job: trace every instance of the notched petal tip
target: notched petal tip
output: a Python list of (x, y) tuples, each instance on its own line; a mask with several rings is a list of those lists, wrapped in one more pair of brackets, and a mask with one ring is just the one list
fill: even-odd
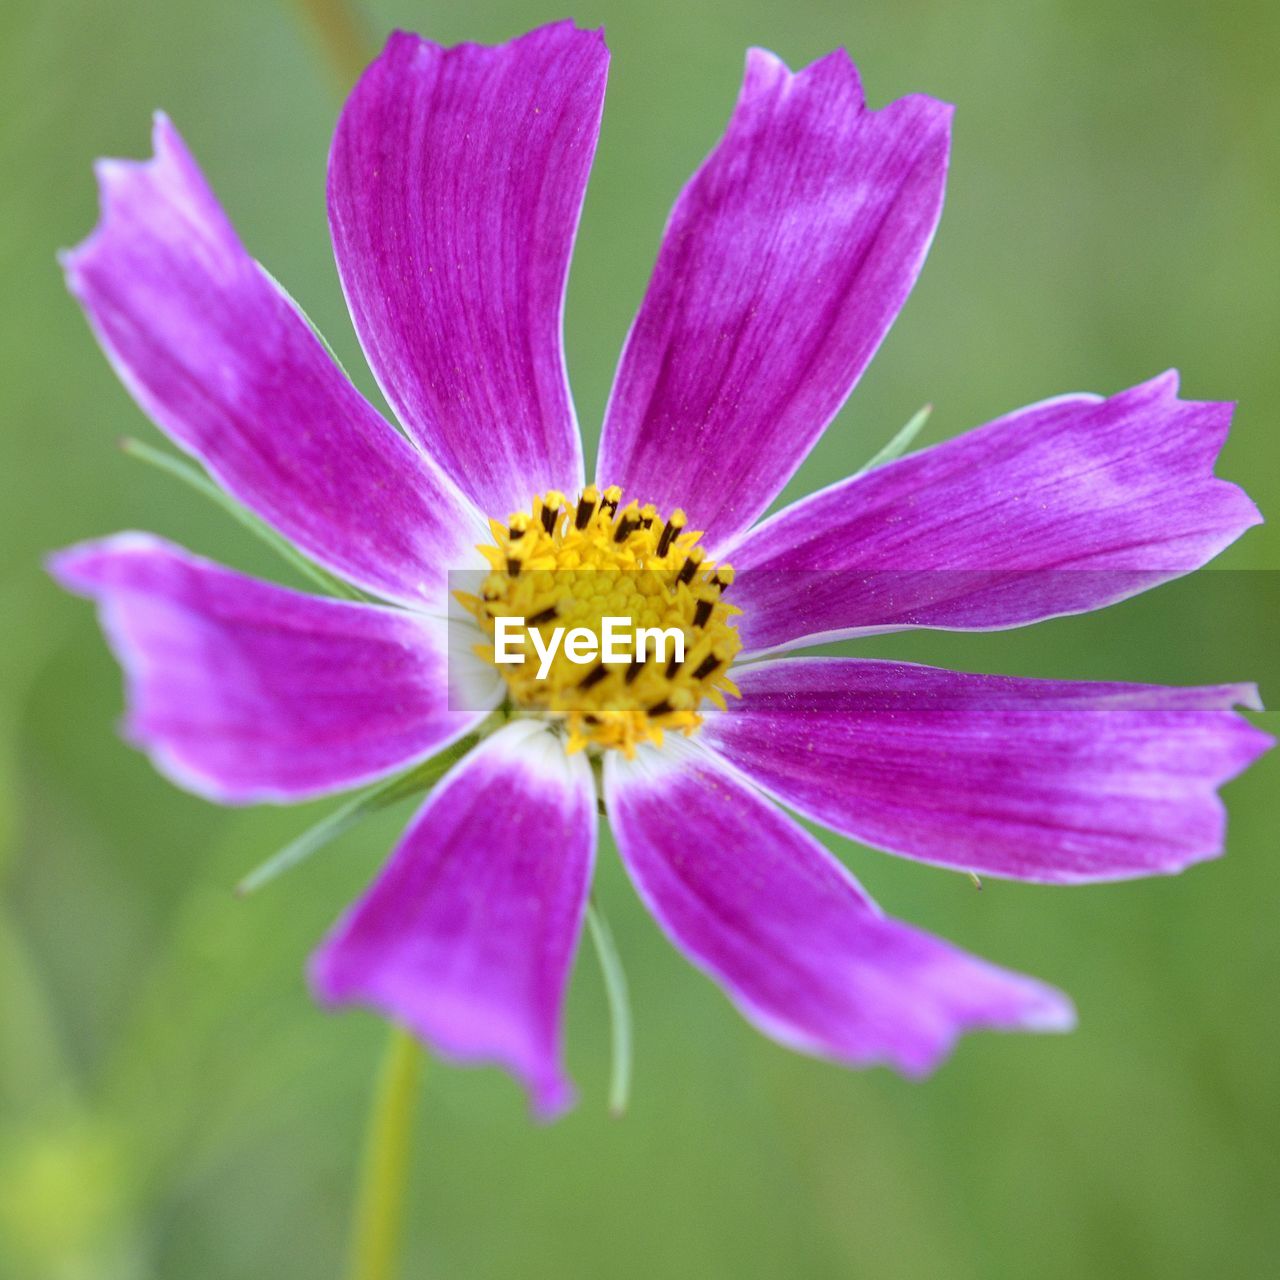
[(164, 109), (158, 108), (152, 112), (152, 125), (151, 138), (154, 157), (158, 159), (175, 155), (184, 156), (188, 154), (185, 144), (171, 118)]
[[(1277, 745), (1277, 738), (1239, 716), (1240, 723), (1239, 734), (1239, 753), (1237, 759), (1232, 762), (1231, 772), (1226, 775), (1218, 785), (1224, 785), (1242, 774), (1254, 763)], [(1251, 705), (1250, 709), (1263, 710), (1260, 701), (1255, 708)]]
[(1020, 1017), (1008, 1029), (1047, 1033), (1068, 1033), (1074, 1031), (1078, 1024), (1078, 1015), (1074, 1002), (1064, 993), (1046, 984), (1035, 983), (1028, 995), (1027, 1005)]
[(571, 1083), (562, 1077), (552, 1079), (530, 1080), (523, 1082), (528, 1093), (530, 1113), (538, 1123), (549, 1124), (562, 1117), (576, 1105), (577, 1093)]
[[(167, 113), (157, 108), (152, 115), (151, 154), (144, 157), (98, 157), (91, 166), (97, 187), (98, 215), (95, 225), (81, 241), (71, 247), (58, 250), (55, 257), (63, 271), (68, 288), (76, 298), (87, 305), (86, 293), (90, 287), (84, 274), (95, 258), (109, 253), (112, 230), (125, 215), (127, 202), (136, 195), (143, 196), (142, 188), (151, 187), (152, 193), (144, 197), (148, 203), (154, 202), (165, 187), (182, 181), (198, 191), (200, 198), (212, 199), (187, 147)], [(181, 175), (175, 171), (179, 166), (186, 170)]]
[(858, 67), (848, 50), (842, 46), (795, 71), (776, 53), (761, 46), (752, 46), (747, 51), (740, 105), (754, 96), (781, 85), (783, 93), (807, 88), (817, 92), (847, 97), (846, 108), (853, 108), (856, 114), (867, 110), (871, 114), (905, 112), (919, 113), (925, 127), (941, 133), (943, 147), (949, 147), (951, 123), (956, 109), (953, 104), (923, 93), (905, 94), (878, 108), (869, 108)]
[[(534, 35), (540, 32), (563, 34), (571, 38), (588, 37), (601, 46), (607, 53), (609, 48), (606, 37), (606, 28), (604, 24), (592, 27), (579, 25), (575, 19), (568, 18), (533, 29), (528, 35)], [(585, 45), (586, 41), (579, 41)]]
[(47, 574), (63, 589), (74, 594), (85, 595), (88, 584), (82, 573), (84, 562), (84, 554), (81, 546), (73, 546), (46, 554), (42, 563)]
[[(581, 27), (570, 17), (531, 29), (507, 40), (489, 44), (473, 41), (464, 41), (446, 46), (409, 29), (395, 28), (389, 33), (381, 52), (365, 71), (401, 53), (413, 58), (421, 54), (448, 56), (457, 52), (488, 53), (498, 55), (521, 44), (554, 37), (576, 40), (585, 47), (589, 40), (598, 44), (608, 59), (609, 49), (605, 36), (605, 26)], [(585, 36), (588, 40), (577, 40)]]
[(1256, 712), (1261, 712), (1265, 710), (1257, 683), (1247, 682), (1234, 685), (1235, 694), (1233, 700), (1234, 704)]
[(1201, 400), (1180, 396), (1180, 374), (1178, 369), (1171, 368), (1108, 398), (1118, 406), (1133, 405), (1180, 416), (1189, 422), (1206, 444), (1215, 446), (1215, 457), (1228, 437), (1237, 403), (1232, 400)]
[[(1078, 1021), (1075, 1005), (1067, 995), (1050, 985), (960, 952), (946, 944), (942, 944), (953, 956), (952, 964), (974, 966), (966, 979), (955, 974), (933, 995), (937, 1006), (931, 1019), (922, 1019), (917, 1037), (897, 1046), (881, 1058), (882, 1064), (913, 1080), (922, 1080), (932, 1075), (948, 1061), (966, 1036), (974, 1032), (1063, 1034), (1075, 1031)], [(954, 984), (956, 989), (948, 992), (946, 987)]]
[(110, 567), (119, 557), (151, 553), (181, 552), (175, 545), (155, 535), (139, 531), (125, 531), (97, 539), (86, 540), (49, 553), (44, 560), (44, 567), (55, 582), (71, 593), (82, 596), (94, 596), (110, 585)]
[(789, 81), (794, 75), (786, 61), (771, 50), (760, 46), (750, 46), (746, 52), (744, 62), (744, 81), (741, 92), (745, 97), (750, 90), (756, 90), (778, 81)]
[(750, 46), (746, 52), (744, 76), (739, 105), (764, 92), (780, 89), (784, 95), (803, 88), (811, 88), (848, 96), (846, 105), (858, 112), (866, 108), (865, 96), (857, 67), (846, 50), (841, 47), (794, 71), (784, 59), (769, 49), (759, 46)]
[[(923, 1079), (938, 1070), (950, 1057), (968, 1034), (986, 1031), (1000, 1033), (1064, 1034), (1076, 1030), (1077, 1014), (1073, 1000), (1053, 986), (966, 953), (919, 930), (911, 929), (924, 944), (936, 949), (941, 963), (936, 981), (930, 981), (925, 970), (920, 979), (917, 996), (924, 1001), (916, 1034), (884, 1056), (883, 1063), (911, 1079)], [(931, 1002), (932, 1013), (923, 1010)]]

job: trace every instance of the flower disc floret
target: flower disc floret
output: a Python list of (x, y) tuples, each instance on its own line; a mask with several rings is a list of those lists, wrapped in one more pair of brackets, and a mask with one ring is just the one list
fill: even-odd
[[(667, 729), (693, 734), (703, 720), (698, 708), (705, 698), (723, 709), (725, 694), (738, 695), (727, 671), (741, 646), (732, 618), (740, 611), (723, 597), (734, 579), (732, 569), (707, 557), (681, 509), (664, 518), (653, 506), (633, 500), (622, 506), (622, 489), (588, 487), (573, 501), (555, 490), (534, 498), (530, 510), (514, 513), (506, 522), (490, 521), (493, 542), (479, 548), (491, 568), (478, 593), (456, 593), (489, 639), (477, 651), (501, 670), (513, 706), (565, 724), (569, 750), (619, 749), (630, 759), (641, 742), (660, 744)], [(553, 653), (546, 661), (499, 661), (497, 627), (503, 619), (516, 619), (529, 634), (529, 656)], [(637, 642), (624, 660), (609, 660), (605, 619), (626, 619)], [(584, 664), (562, 640), (579, 628), (595, 637), (594, 659)]]

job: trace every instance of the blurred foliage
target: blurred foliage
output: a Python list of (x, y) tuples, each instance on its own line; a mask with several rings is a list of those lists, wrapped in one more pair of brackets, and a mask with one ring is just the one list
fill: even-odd
[[(247, 902), (230, 896), (238, 877), (327, 809), (222, 812), (175, 791), (111, 735), (121, 684), (85, 605), (58, 597), (38, 563), (50, 547), (124, 527), (151, 528), (251, 571), (276, 573), (268, 551), (189, 491), (119, 455), (117, 436), (149, 433), (62, 289), (53, 252), (83, 237), (95, 218), (91, 159), (145, 151), (150, 110), (163, 105), (185, 133), (249, 245), (308, 310), (370, 394), (333, 271), (322, 205), (326, 147), (350, 58), (311, 14), (335, 6), (9, 0), (0, 13), (0, 271), (6, 287), (0, 323), (0, 1047), (0, 1273), (21, 1280), (334, 1276), (340, 1263), (366, 1100), (384, 1032), (372, 1017), (324, 1017), (309, 1004), (300, 974), (308, 949), (380, 862), (407, 810), (384, 814)], [(419, 1120), (407, 1276), (1016, 1277), (1264, 1275), (1279, 1252), (1277, 1118), (1276, 759), (1232, 786), (1230, 857), (1172, 880), (1067, 891), (969, 881), (836, 842), (887, 909), (1073, 992), (1082, 1025), (1070, 1038), (973, 1037), (929, 1084), (847, 1072), (787, 1054), (754, 1034), (656, 935), (605, 848), (598, 886), (629, 967), (639, 1048), (633, 1110), (622, 1123), (606, 1117), (607, 1027), (598, 973), (580, 964), (570, 1006), (570, 1058), (584, 1097), (578, 1112), (549, 1130), (529, 1125), (516, 1087), (495, 1072), (433, 1070)], [(1241, 401), (1221, 473), (1245, 481), (1265, 511), (1280, 512), (1280, 366), (1276, 359), (1280, 8), (1260, 0), (1027, 3), (585, 0), (578, 21), (606, 24), (614, 54), (611, 94), (569, 294), (568, 345), (581, 419), (593, 431), (671, 199), (725, 122), (747, 44), (767, 44), (798, 65), (842, 43), (858, 58), (873, 103), (921, 89), (959, 104), (948, 212), (920, 287), (862, 386), (791, 488), (792, 495), (856, 469), (927, 399), (937, 406), (922, 439), (938, 440), (1020, 404), (1071, 389), (1111, 391), (1177, 364), (1188, 395)], [(1192, 682), (1255, 677), (1278, 699), (1276, 533), (1256, 529), (1212, 571), (1102, 614), (1005, 635), (881, 638), (866, 650), (1011, 673)], [(445, 41), (502, 39), (561, 13), (507, 0), (475, 5), (370, 4), (362, 22), (373, 36), (403, 24)]]

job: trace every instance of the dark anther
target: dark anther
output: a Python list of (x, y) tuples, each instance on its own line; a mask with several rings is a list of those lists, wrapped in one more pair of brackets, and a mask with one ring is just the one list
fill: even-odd
[(595, 503), (585, 497), (580, 497), (575, 516), (575, 528), (579, 530), (586, 528), (595, 509)]
[(659, 558), (666, 555), (679, 530), (673, 522), (668, 520), (660, 537), (656, 553)]
[(637, 522), (633, 519), (624, 515), (616, 527), (613, 538), (614, 543), (622, 543), (627, 539), (637, 526)]
[(630, 664), (625, 674), (624, 680), (627, 685), (631, 685), (638, 676), (645, 664), (644, 659), (635, 659)]
[(521, 564), (520, 560), (513, 557), (508, 557), (507, 562), (507, 572), (510, 577), (514, 578), (518, 576), (521, 568)]
[(683, 665), (682, 660), (674, 655), (668, 662), (665, 673), (667, 678), (672, 678), (676, 672)]
[(559, 507), (553, 508), (544, 505), (541, 514), (541, 518), (544, 529), (548, 534), (553, 533), (559, 513)]
[(707, 655), (698, 666), (693, 673), (694, 680), (700, 680), (713, 673), (716, 669), (722, 665), (721, 660), (713, 655)]
[(656, 717), (664, 715), (674, 710), (668, 700), (664, 699), (648, 708), (648, 715)]
[(601, 501), (600, 506), (602, 510), (607, 509), (611, 516), (616, 515), (618, 507), (618, 501), (605, 496)]
[(551, 621), (557, 616), (557, 606), (551, 605), (532, 616), (526, 618), (526, 626), (538, 626)]
[(679, 572), (677, 579), (678, 583), (688, 584), (693, 578), (697, 568), (698, 562), (691, 554), (686, 559)]
[(702, 599), (697, 602), (693, 619), (693, 625), (698, 628), (705, 626), (710, 617), (713, 607), (713, 602), (708, 599)]
[(510, 540), (515, 541), (520, 540), (524, 535), (526, 530), (523, 526), (511, 525), (508, 530)]
[(580, 683), (579, 688), (584, 689), (589, 689), (606, 677), (608, 673), (606, 668), (603, 663), (600, 663), (587, 674)]

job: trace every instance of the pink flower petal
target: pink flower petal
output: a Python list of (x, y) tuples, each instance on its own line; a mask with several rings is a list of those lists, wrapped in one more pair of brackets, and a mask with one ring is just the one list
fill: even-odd
[(720, 984), (750, 1022), (788, 1047), (857, 1066), (884, 1062), (909, 1075), (925, 1074), (936, 1066), (962, 1032), (976, 1029), (1063, 1030), (1074, 1024), (1070, 1001), (1053, 989), (975, 958), (928, 934), (883, 916), (841, 865), (782, 812), (690, 743), (657, 752), (646, 747), (632, 764), (613, 754), (606, 763), (606, 798), (621, 854), (644, 901), (678, 949)]
[(295, 307), (245, 251), (176, 130), (163, 116), (156, 117), (153, 158), (147, 162), (103, 161), (98, 166), (102, 212), (96, 231), (63, 258), (67, 281), (121, 379), (144, 410), (184, 449), (200, 458), (223, 487), (327, 568), (389, 599), (441, 607), (445, 598), (447, 568), (468, 565), (483, 527), (465, 499), (386, 423), (349, 383)]
[(570, 1106), (574, 1092), (562, 1066), (561, 1027), (563, 1001), (586, 903), (597, 825), (592, 773), (584, 755), (566, 756), (558, 739), (533, 721), (518, 721), (498, 731), (459, 763), (434, 790), (386, 867), (313, 957), (310, 980), (318, 998), (328, 1004), (367, 1004), (409, 1028), (437, 1052), (457, 1061), (492, 1061), (504, 1066), (525, 1084), (537, 1114), (547, 1119)]
[(993, 630), (1102, 607), (1201, 567), (1262, 518), (1239, 487), (1213, 476), (1214, 463), (1230, 428), (1231, 404), (1178, 400), (1176, 374), (1169, 373), (1104, 400), (1082, 394), (1044, 402), (806, 498), (768, 520), (724, 553), (737, 571), (733, 592), (745, 648), (756, 652), (871, 631), (918, 627)]
[(701, 734), (709, 747), (790, 808), (851, 838), (929, 862), (1023, 880), (1074, 883), (1175, 872), (1223, 851), (1226, 816), (1215, 791), (1271, 746), (1271, 739), (1232, 710), (1235, 705), (1259, 706), (1251, 684), (1190, 688), (1036, 680), (959, 673), (902, 663), (867, 660), (791, 658), (734, 669), (743, 698), (707, 720)]
[(51, 572), (65, 588), (97, 600), (104, 630), (128, 678), (127, 734), (177, 784), (221, 803), (290, 802), (363, 783), (432, 755), (466, 732), (486, 711), (450, 709), (444, 623), (397, 610), (311, 597), (233, 573), (148, 534), (125, 534), (65, 550), (51, 559)]
[(563, 298), (570, 256), (599, 127), (609, 57), (602, 36), (564, 21), (494, 48), (467, 44), (448, 49), (407, 33), (393, 33), (382, 56), (365, 73), (345, 106), (334, 141), (329, 174), (329, 212), (337, 260), (357, 329), (380, 385), (408, 430), (488, 515), (501, 519), (547, 489), (575, 490), (582, 482), (581, 448), (566, 376), (562, 339)]
[(598, 478), (666, 511), (682, 506), (713, 548), (748, 527), (777, 495), (842, 404), (886, 334), (916, 279), (941, 211), (952, 109), (925, 96), (906, 97), (874, 113), (866, 108), (856, 70), (842, 50), (795, 74), (771, 53), (750, 51), (741, 95), (724, 137), (678, 198), (666, 230), (652, 280), (624, 349), (604, 427)]

